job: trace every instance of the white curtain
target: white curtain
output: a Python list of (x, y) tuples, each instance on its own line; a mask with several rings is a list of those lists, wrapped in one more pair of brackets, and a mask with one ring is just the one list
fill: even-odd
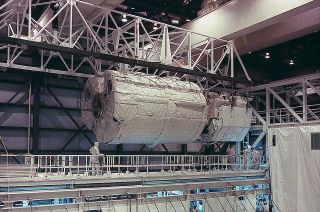
[[(281, 212), (320, 212), (320, 150), (311, 150), (311, 133), (320, 132), (320, 125), (315, 126), (283, 127), (269, 129), (268, 139), (270, 154), (271, 182), (274, 203), (279, 207)], [(272, 138), (274, 134), (276, 137), (276, 146), (273, 147)]]

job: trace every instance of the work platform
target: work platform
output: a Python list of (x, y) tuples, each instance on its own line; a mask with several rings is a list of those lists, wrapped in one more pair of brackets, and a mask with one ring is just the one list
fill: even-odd
[[(148, 211), (153, 206), (155, 211), (162, 211), (161, 207), (171, 206), (174, 211), (187, 211), (191, 201), (203, 201), (203, 206), (210, 207), (210, 201), (218, 200), (223, 208), (222, 197), (231, 208), (242, 206), (242, 211), (250, 211), (249, 206), (254, 212), (257, 196), (268, 194), (268, 178), (261, 160), (261, 170), (252, 170), (244, 164), (243, 156), (195, 155), (123, 155), (101, 156), (99, 168), (100, 172), (92, 176), (91, 156), (87, 155), (12, 155), (10, 156), (2, 156), (2, 161), (6, 160), (9, 162), (1, 172), (0, 185), (0, 196), (1, 206), (4, 211), (61, 211), (122, 211), (121, 207), (127, 206), (129, 200), (137, 211)], [(18, 161), (24, 161), (19, 165), (8, 164), (14, 159)], [(247, 203), (241, 202), (244, 198)], [(23, 174), (19, 175), (20, 170)]]

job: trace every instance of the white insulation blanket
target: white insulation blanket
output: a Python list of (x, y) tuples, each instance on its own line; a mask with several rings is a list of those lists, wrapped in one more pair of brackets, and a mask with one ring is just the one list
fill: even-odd
[(187, 82), (171, 77), (160, 77), (138, 73), (107, 71), (104, 76), (98, 77), (90, 78), (87, 83), (82, 101), (83, 115), (83, 120), (88, 127), (94, 130), (98, 141), (108, 143), (118, 144), (123, 143), (142, 144), (155, 145), (161, 143), (188, 143), (198, 139), (207, 121), (207, 105), (206, 100), (199, 87), (195, 84), (191, 82)]
[[(311, 150), (311, 133), (320, 132), (320, 125), (316, 126), (287, 127), (275, 128), (269, 130), (270, 161), (271, 169), (271, 178), (273, 195), (273, 199), (275, 203), (279, 208), (281, 212), (320, 212), (320, 150)], [(272, 146), (272, 138), (274, 134), (276, 137), (276, 146)]]
[(251, 126), (252, 110), (251, 108), (239, 107), (223, 106), (218, 107), (218, 117), (212, 121), (208, 128), (210, 137), (210, 141), (242, 141), (249, 131)]

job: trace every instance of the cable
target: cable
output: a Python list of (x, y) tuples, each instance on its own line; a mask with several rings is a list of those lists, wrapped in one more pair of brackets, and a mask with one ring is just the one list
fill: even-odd
[(255, 211), (256, 209), (250, 200), (245, 193), (244, 191), (244, 194), (250, 204)]
[(179, 200), (185, 211), (186, 212), (188, 211), (186, 209), (182, 202), (180, 197), (178, 197)]
[(229, 205), (233, 211), (234, 212), (236, 212), (229, 201), (226, 195), (223, 196), (226, 198), (226, 199)]
[(111, 204), (113, 208), (114, 212), (116, 212), (115, 208), (112, 201), (111, 200)]
[(145, 203), (149, 212), (151, 212), (147, 202), (146, 200)]
[(224, 212), (226, 212), (226, 211), (220, 201), (217, 195), (215, 193), (214, 195), (217, 199), (222, 208)]
[(154, 202), (154, 204), (157, 210), (157, 212), (160, 212), (156, 204), (155, 200), (153, 200)]
[(205, 198), (204, 198), (208, 205), (211, 211), (214, 212), (212, 208), (207, 200), (206, 195)]
[(170, 200), (169, 198), (166, 198), (170, 203), (174, 211), (177, 212), (174, 206)]
[(243, 206), (245, 211), (249, 212), (245, 206), (241, 201), (239, 198), (239, 197), (235, 192), (235, 196), (239, 199), (238, 200), (242, 205)]

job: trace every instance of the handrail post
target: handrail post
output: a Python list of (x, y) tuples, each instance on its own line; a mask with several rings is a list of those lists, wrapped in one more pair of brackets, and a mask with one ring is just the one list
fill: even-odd
[(79, 177), (80, 167), (80, 157), (78, 154), (77, 159), (77, 174)]

